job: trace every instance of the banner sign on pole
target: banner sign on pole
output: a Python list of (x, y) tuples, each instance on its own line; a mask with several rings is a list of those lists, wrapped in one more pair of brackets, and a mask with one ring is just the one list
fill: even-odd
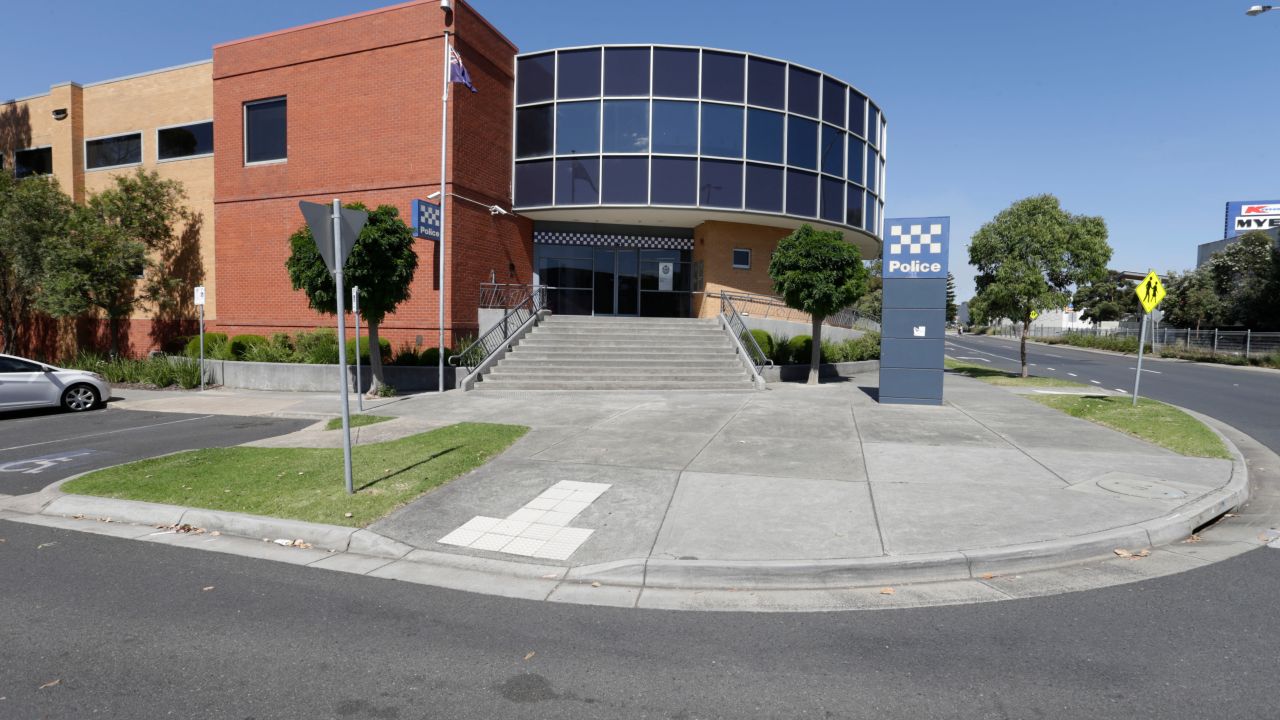
[(413, 233), (415, 237), (428, 240), (439, 241), (441, 236), (441, 209), (440, 205), (423, 200), (414, 199), (412, 205), (413, 227)]

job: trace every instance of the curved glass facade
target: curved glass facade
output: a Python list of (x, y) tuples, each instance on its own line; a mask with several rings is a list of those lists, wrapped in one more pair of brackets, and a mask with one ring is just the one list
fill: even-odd
[(640, 45), (559, 49), (517, 56), (514, 203), (516, 210), (589, 206), (696, 207), (773, 215), (856, 228), (879, 236), (885, 161), (885, 119), (877, 106), (849, 84), (809, 68), (751, 54), (699, 48)]

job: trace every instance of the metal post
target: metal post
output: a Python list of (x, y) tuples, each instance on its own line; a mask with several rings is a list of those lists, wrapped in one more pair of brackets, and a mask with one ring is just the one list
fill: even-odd
[(199, 308), (200, 354), (199, 366), (200, 378), (200, 389), (203, 393), (205, 389), (205, 367), (204, 356), (205, 352), (204, 343), (205, 324), (204, 319), (204, 306), (202, 303)]
[(346, 362), (345, 341), (344, 273), (341, 261), (342, 257), (341, 234), (341, 208), (339, 199), (334, 199), (332, 205), (332, 229), (334, 246), (333, 251), (335, 270), (336, 296), (338, 324), (338, 341), (340, 381), (338, 386), (340, 395), (343, 438), (344, 476), (346, 492), (353, 495), (352, 464), (350, 430), (350, 419)]
[(1140, 333), (1136, 372), (1133, 392), (1132, 405), (1136, 407), (1142, 370), (1143, 348), (1145, 341), (1148, 314), (1144, 314), (1142, 320)]
[(1218, 349), (1219, 335), (1219, 330), (1215, 327), (1214, 334), (1214, 338), (1213, 342), (1212, 355), (1215, 356)]
[(363, 401), (363, 389), (361, 371), (360, 326), (359, 304), (358, 295), (359, 290), (358, 286), (353, 286), (351, 290), (352, 302), (352, 311), (354, 319), (355, 350), (356, 380), (356, 386), (358, 402), (358, 408), (360, 412), (364, 412)]
[(446, 178), (448, 101), (450, 88), (450, 54), (449, 31), (446, 27), (443, 33), (443, 42), (444, 48), (442, 111), (440, 154), (440, 227), (438, 279), (439, 306), (438, 311), (439, 332), (438, 347), (439, 352), (438, 363), (438, 393), (442, 393), (444, 389), (445, 337), (444, 325), (445, 305), (445, 255), (447, 189)]
[(1246, 329), (1245, 357), (1246, 361), (1248, 361), (1250, 357), (1251, 345), (1251, 329)]

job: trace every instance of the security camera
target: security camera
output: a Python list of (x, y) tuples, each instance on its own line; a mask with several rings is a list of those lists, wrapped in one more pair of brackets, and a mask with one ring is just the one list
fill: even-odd
[(440, 3), (441, 9), (447, 12), (452, 12), (454, 8), (453, 4), (453, 0), (441, 0)]

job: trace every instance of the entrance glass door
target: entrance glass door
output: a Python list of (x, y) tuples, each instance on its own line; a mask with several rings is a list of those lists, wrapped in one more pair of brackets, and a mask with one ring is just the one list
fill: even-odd
[(618, 248), (597, 246), (594, 251), (594, 288), (593, 309), (595, 315), (639, 315), (639, 270), (638, 251), (633, 248)]

